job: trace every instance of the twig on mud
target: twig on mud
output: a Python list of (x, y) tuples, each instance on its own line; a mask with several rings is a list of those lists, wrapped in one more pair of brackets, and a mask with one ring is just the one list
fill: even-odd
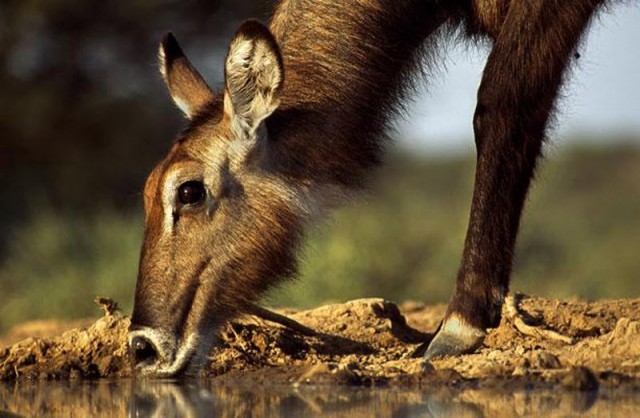
[(505, 305), (508, 319), (510, 319), (516, 329), (521, 333), (528, 336), (559, 341), (568, 344), (572, 344), (574, 339), (551, 330), (542, 329), (542, 328), (526, 324), (522, 318), (522, 316), (518, 308), (518, 302), (515, 296), (509, 294), (505, 301)]
[(306, 336), (317, 336), (318, 334), (315, 330), (303, 325), (296, 321), (290, 318), (267, 309), (256, 305), (251, 305), (249, 308), (248, 314), (256, 316), (266, 321), (277, 323), (286, 327), (294, 330)]
[(112, 299), (107, 297), (96, 296), (94, 299), (94, 303), (104, 310), (105, 316), (109, 316), (114, 314), (115, 312), (119, 310), (118, 303)]
[(245, 343), (243, 339), (238, 334), (235, 330), (233, 326), (233, 324), (232, 323), (229, 327), (229, 328), (231, 332), (234, 336), (235, 340), (242, 350), (243, 351), (237, 350), (240, 351), (243, 355), (247, 356), (248, 350), (248, 348)]

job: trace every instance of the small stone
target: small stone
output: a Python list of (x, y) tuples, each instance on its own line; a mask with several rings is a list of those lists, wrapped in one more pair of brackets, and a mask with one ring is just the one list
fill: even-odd
[(266, 336), (263, 334), (258, 334), (254, 339), (254, 343), (256, 347), (260, 353), (264, 353), (268, 347), (269, 343)]
[(522, 366), (519, 366), (515, 367), (512, 373), (512, 376), (523, 376), (527, 375), (527, 368)]
[(534, 364), (541, 368), (546, 369), (557, 369), (561, 367), (559, 359), (554, 355), (546, 351), (540, 351), (535, 354), (536, 359)]
[(109, 355), (103, 358), (98, 360), (97, 362), (97, 366), (99, 374), (99, 375), (103, 377), (109, 375), (109, 374), (112, 370), (112, 363), (113, 357)]
[(532, 352), (529, 358), (530, 363), (530, 367), (536, 369), (560, 369), (560, 360), (554, 355), (547, 351), (541, 350)]
[(327, 363), (319, 363), (312, 366), (299, 377), (297, 381), (299, 383), (304, 383), (309, 382), (313, 380), (319, 376), (324, 374), (328, 374), (332, 371)]
[(337, 370), (342, 371), (346, 370), (350, 371), (354, 371), (359, 370), (361, 368), (359, 364), (355, 362), (342, 362), (338, 364)]
[(430, 373), (434, 381), (438, 382), (442, 382), (448, 384), (456, 384), (464, 379), (461, 374), (453, 369), (437, 369)]
[(492, 350), (494, 351), (490, 351), (487, 356), (487, 359), (492, 360), (494, 360), (498, 358), (502, 353), (500, 350)]
[(582, 391), (588, 391), (597, 390), (599, 386), (598, 380), (592, 371), (585, 367), (580, 366), (578, 367), (572, 367), (567, 374), (567, 375), (562, 378), (561, 383), (567, 388)]

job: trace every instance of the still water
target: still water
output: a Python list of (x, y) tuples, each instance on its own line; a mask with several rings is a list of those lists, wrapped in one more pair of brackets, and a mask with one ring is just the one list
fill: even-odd
[(485, 389), (451, 389), (417, 390), (390, 388), (357, 388), (338, 386), (306, 386), (232, 385), (214, 381), (177, 382), (120, 380), (116, 381), (40, 382), (0, 383), (0, 417), (10, 416), (113, 417), (337, 417), (514, 417), (522, 416), (535, 417), (599, 416), (632, 418), (640, 416), (640, 393), (629, 390), (601, 390), (597, 392), (583, 392), (556, 390), (500, 391)]

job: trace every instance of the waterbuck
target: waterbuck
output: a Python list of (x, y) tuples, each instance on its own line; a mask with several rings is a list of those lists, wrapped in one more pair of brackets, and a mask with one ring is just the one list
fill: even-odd
[(426, 351), (425, 359), (474, 351), (483, 340), (487, 328), (497, 326), (508, 286), (516, 237), (524, 202), (545, 137), (545, 131), (563, 76), (585, 28), (604, 0), (281, 0), (268, 27), (251, 20), (241, 25), (232, 39), (225, 62), (224, 91), (214, 92), (187, 59), (171, 33), (160, 43), (160, 70), (172, 97), (189, 122), (165, 158), (149, 175), (144, 189), (145, 227), (129, 342), (138, 374), (160, 376), (196, 373), (202, 368), (220, 325), (251, 307), (265, 290), (295, 274), (297, 254), (307, 226), (361, 187), (368, 172), (378, 164), (388, 123), (436, 42), (444, 37), (491, 39), (492, 49), (481, 81), (473, 123), (477, 150), (477, 167), (468, 230), (455, 288), (445, 316)]

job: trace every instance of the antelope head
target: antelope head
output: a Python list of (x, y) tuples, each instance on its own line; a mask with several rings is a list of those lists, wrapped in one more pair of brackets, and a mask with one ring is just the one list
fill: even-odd
[(298, 197), (300, 192), (275, 170), (278, 155), (265, 123), (278, 106), (284, 78), (282, 59), (275, 39), (266, 26), (250, 20), (242, 25), (231, 42), (225, 64), (224, 92), (214, 93), (184, 55), (174, 37), (169, 33), (162, 41), (159, 52), (160, 70), (173, 99), (189, 121), (188, 127), (172, 146), (167, 156), (151, 171), (144, 189), (145, 227), (129, 339), (129, 344), (137, 375), (170, 376), (198, 373), (215, 341), (215, 336), (220, 326), (255, 300), (267, 288), (279, 279), (293, 274), (295, 249), (300, 239), (302, 215)]

